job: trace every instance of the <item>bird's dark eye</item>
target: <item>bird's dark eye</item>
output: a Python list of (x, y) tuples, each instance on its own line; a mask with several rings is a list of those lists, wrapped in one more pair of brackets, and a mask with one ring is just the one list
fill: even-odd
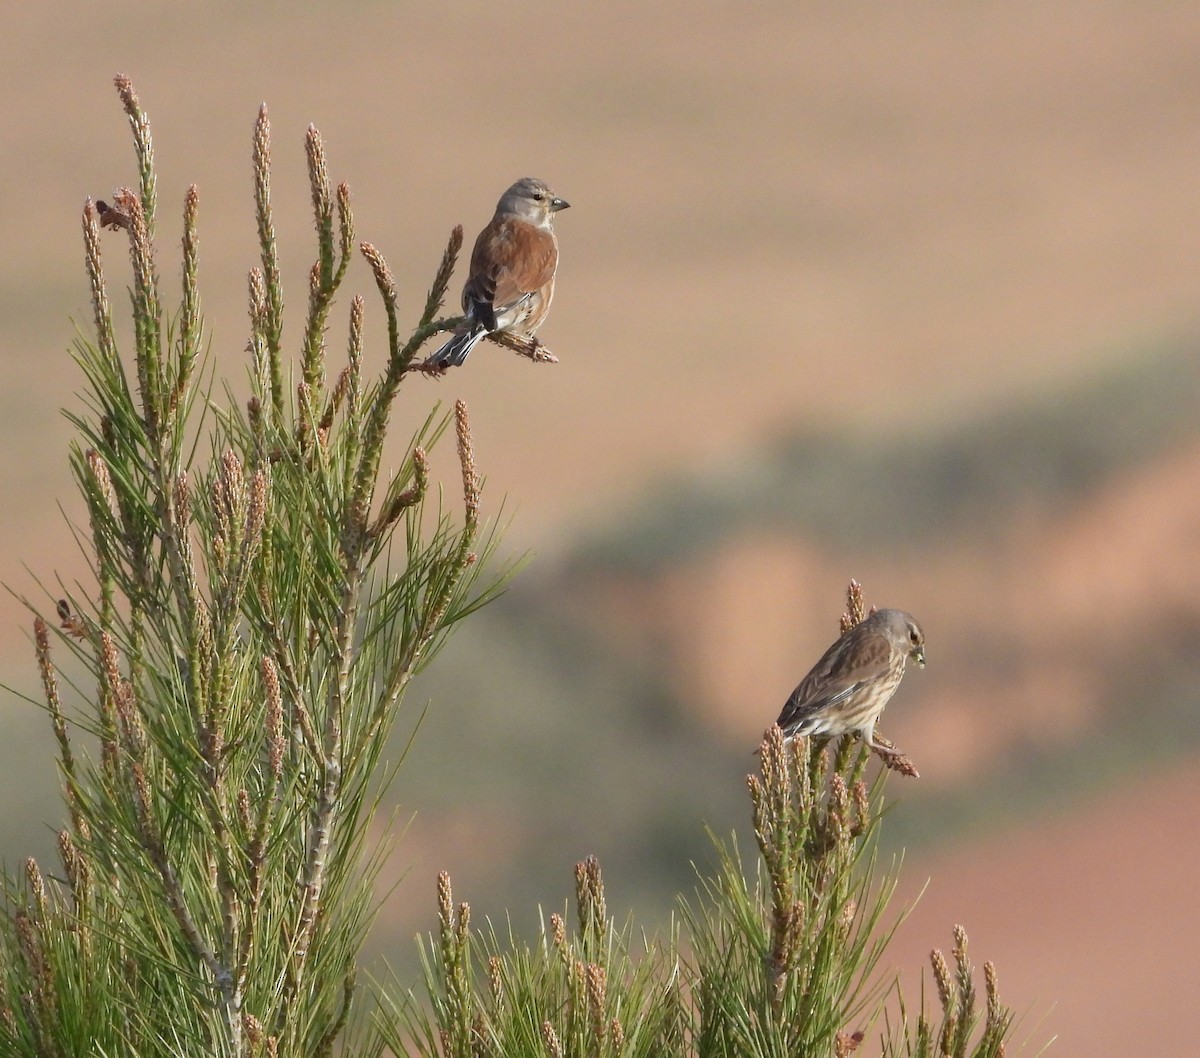
[(540, 201), (544, 200), (545, 194), (541, 192), (534, 192), (533, 197), (536, 201)]
[(909, 638), (913, 645), (919, 645), (920, 641), (919, 634), (915, 630), (911, 630)]

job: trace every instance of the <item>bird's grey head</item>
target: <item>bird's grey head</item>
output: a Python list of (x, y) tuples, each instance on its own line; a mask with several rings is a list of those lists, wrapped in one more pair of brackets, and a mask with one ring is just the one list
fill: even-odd
[(569, 203), (556, 195), (546, 183), (536, 178), (525, 177), (515, 183), (507, 189), (499, 201), (496, 212), (515, 216), (539, 227), (549, 227), (553, 213), (569, 207)]
[(879, 627), (889, 638), (897, 650), (903, 651), (921, 667), (925, 667), (925, 637), (920, 625), (912, 615), (903, 610), (891, 609), (877, 610), (866, 619), (877, 623)]

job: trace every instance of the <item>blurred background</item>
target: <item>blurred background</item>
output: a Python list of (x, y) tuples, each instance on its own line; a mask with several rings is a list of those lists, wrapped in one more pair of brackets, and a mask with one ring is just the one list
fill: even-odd
[[(63, 406), (77, 407), (72, 322), (91, 319), (79, 227), (82, 202), (136, 181), (132, 147), (111, 75), (129, 73), (152, 122), (159, 166), (161, 274), (174, 294), (184, 189), (200, 186), (201, 284), (216, 370), (240, 383), (246, 368), (245, 272), (256, 262), (249, 141), (259, 102), (271, 107), (275, 198), (294, 348), (314, 249), (302, 141), (309, 121), (321, 128), (333, 178), (351, 183), (358, 233), (388, 256), (414, 319), (451, 227), (461, 221), (472, 239), (511, 180), (537, 174), (574, 204), (557, 222), (563, 257), (554, 311), (540, 335), (562, 362), (541, 367), (486, 345), (446, 379), (405, 385), (397, 440), (437, 402), (469, 401), (489, 511), (506, 525), (506, 554), (529, 560), (505, 599), (466, 624), (404, 703), (410, 729), (429, 706), (395, 787), (397, 844), (373, 949), (400, 967), (412, 966), (413, 935), (433, 924), (435, 871), (450, 868), (457, 896), (527, 935), (572, 892), (571, 865), (593, 851), (605, 867), (611, 908), (660, 927), (712, 855), (706, 830), (749, 832), (743, 782), (754, 746), (795, 684), (835, 636), (850, 576), (863, 582), (868, 602), (911, 609), (927, 629), (929, 668), (909, 675), (880, 725), (921, 767), (920, 781), (893, 778), (885, 855), (905, 853), (896, 909), (916, 903), (888, 958), (913, 990), (930, 946), (950, 947), (952, 923), (966, 925), (976, 959), (996, 961), (1004, 997), (1025, 1013), (1020, 1033), (1060, 1055), (1192, 1054), (1200, 791), (1200, 239), (1200, 5), (1116, 2), (655, 4), (131, 4), (86, 15), (62, 0), (8, 10), (1, 44), (9, 102), (0, 113), (5, 218), (0, 277), (0, 579), (21, 595), (86, 571), (67, 521), (83, 514), (68, 477)], [(49, 858), (61, 810), (45, 718), (11, 691), (3, 696), (0, 852), (10, 868), (31, 852)], [(38, 691), (26, 610), (8, 594), (0, 598), (0, 680), (22, 694)], [(368, 268), (355, 260), (330, 335), (337, 353), (350, 292), (368, 295), (369, 363), (383, 364), (383, 321)], [(124, 283), (125, 236), (104, 233), (112, 289)], [(437, 464), (454, 495), (456, 473), (449, 449)]]

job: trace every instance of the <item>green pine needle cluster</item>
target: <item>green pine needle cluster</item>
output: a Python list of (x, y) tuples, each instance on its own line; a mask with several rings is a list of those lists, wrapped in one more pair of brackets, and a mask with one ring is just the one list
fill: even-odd
[(448, 875), (437, 879), (438, 931), (423, 944), (424, 994), (410, 993), (386, 1021), (386, 1034), (394, 1053), (443, 1058), (791, 1058), (798, 1056), (848, 1056), (863, 1045), (890, 1058), (1002, 1058), (1013, 1015), (999, 1000), (994, 967), (985, 966), (986, 1003), (977, 1010), (973, 970), (966, 956), (966, 933), (956, 926), (953, 973), (938, 950), (930, 955), (940, 1003), (933, 1013), (921, 1008), (910, 1018), (894, 977), (882, 971), (882, 958), (898, 922), (886, 916), (897, 875), (879, 867), (874, 854), (883, 805), (883, 772), (869, 786), (863, 776), (870, 756), (847, 735), (833, 748), (801, 739), (789, 745), (775, 726), (762, 740), (759, 772), (748, 779), (758, 856), (748, 869), (735, 840), (715, 841), (719, 866), (711, 876), (701, 875), (695, 899), (681, 900), (679, 917), (666, 937), (648, 938), (630, 920), (621, 925), (608, 913), (599, 864), (593, 857), (576, 866), (576, 926), (569, 932), (564, 915), (550, 915), (533, 947), (490, 923), (473, 930), (469, 903), (453, 903)]
[[(391, 344), (382, 378), (364, 377), (362, 297), (351, 300), (344, 361), (330, 353), (330, 313), (355, 245), (347, 185), (331, 190), (320, 135), (310, 127), (306, 143), (318, 239), (298, 365), (288, 364), (283, 345), (283, 297), (270, 201), (270, 126), (264, 106), (254, 129), (253, 154), (261, 263), (249, 273), (250, 398), (214, 410), (197, 286), (199, 196), (194, 186), (185, 194), (181, 305), (170, 317), (162, 307), (154, 236), (157, 196), (150, 127), (128, 78), (116, 81), (134, 136), (141, 187), (121, 190), (103, 214), (88, 200), (82, 226), (96, 333), (75, 346), (87, 388), (70, 462), (88, 514), (78, 536), (92, 559), (95, 587), (49, 591), (53, 612), (35, 619), (36, 654), (58, 746), (69, 824), (58, 837), (62, 863), (49, 879), (33, 861), (8, 887), (10, 910), (0, 931), (0, 1054), (328, 1054), (344, 1031), (357, 990), (358, 956), (374, 910), (371, 882), (382, 856), (368, 827), (390, 767), (380, 757), (409, 680), (432, 659), (450, 627), (495, 595), (503, 578), (484, 572), (495, 542), (480, 512), (480, 483), (465, 404), (446, 415), (421, 411), (400, 466), (387, 478), (379, 472), (401, 385), (419, 342), (446, 324), (435, 321), (462, 239), (455, 231), (412, 337), (401, 341), (389, 266), (373, 247), (361, 247), (383, 296)], [(118, 351), (102, 251), (101, 216), (128, 236), (134, 347), (130, 369)], [(426, 455), (449, 428), (455, 434), (462, 471), (462, 513), (440, 509)], [(67, 708), (59, 691), (66, 671), (82, 707)]]

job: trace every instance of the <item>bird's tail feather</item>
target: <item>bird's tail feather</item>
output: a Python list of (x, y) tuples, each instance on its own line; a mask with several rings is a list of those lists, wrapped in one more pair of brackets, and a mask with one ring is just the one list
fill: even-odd
[(478, 325), (473, 328), (460, 334), (456, 334), (428, 358), (431, 364), (449, 366), (461, 366), (465, 361), (473, 348), (489, 332), (483, 327)]

